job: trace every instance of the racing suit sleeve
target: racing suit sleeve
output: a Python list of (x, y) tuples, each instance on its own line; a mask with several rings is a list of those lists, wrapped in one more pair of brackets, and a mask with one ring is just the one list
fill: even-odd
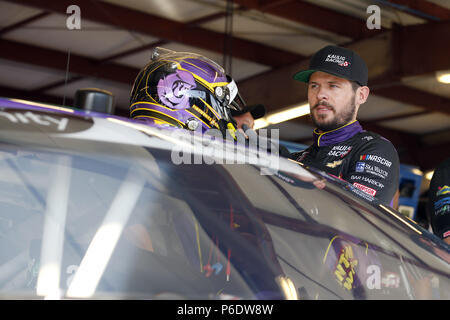
[(394, 197), (399, 185), (399, 174), (400, 166), (398, 154), (391, 142), (381, 137), (377, 137), (366, 142), (353, 151), (347, 169), (343, 174), (342, 178), (352, 184), (356, 187), (373, 196), (387, 205), (392, 206)]
[(441, 163), (436, 169), (431, 180), (429, 189), (428, 210), (430, 214), (430, 220), (433, 231), (436, 235), (447, 242), (450, 238), (450, 158)]

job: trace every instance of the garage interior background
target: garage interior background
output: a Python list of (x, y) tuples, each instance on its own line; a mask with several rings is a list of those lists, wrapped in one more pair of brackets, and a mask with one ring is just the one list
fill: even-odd
[[(365, 129), (379, 133), (393, 142), (399, 153), (401, 163), (419, 169), (424, 175), (450, 155), (450, 84), (438, 81), (438, 77), (450, 71), (450, 0), (233, 0), (141, 0), (131, 1), (109, 0), (105, 1), (85, 0), (0, 0), (0, 96), (71, 106), (76, 89), (94, 87), (111, 91), (115, 97), (115, 114), (128, 117), (128, 102), (130, 90), (137, 73), (148, 61), (153, 48), (159, 46), (174, 50), (200, 53), (223, 65), (238, 83), (239, 90), (248, 104), (263, 103), (269, 116), (281, 111), (307, 104), (306, 86), (292, 79), (294, 72), (307, 67), (311, 54), (329, 44), (348, 47), (358, 52), (368, 64), (371, 94), (367, 103), (362, 106), (359, 113), (359, 119)], [(303, 115), (278, 123), (269, 123), (268, 128), (280, 128), (280, 139), (305, 144), (310, 144), (313, 127), (308, 115)], [(68, 20), (73, 12), (66, 12), (71, 4), (80, 7), (80, 29), (68, 29)], [(367, 22), (371, 15), (367, 8), (375, 4), (380, 10), (380, 28), (370, 29)], [(423, 179), (421, 189), (428, 188), (427, 179)]]

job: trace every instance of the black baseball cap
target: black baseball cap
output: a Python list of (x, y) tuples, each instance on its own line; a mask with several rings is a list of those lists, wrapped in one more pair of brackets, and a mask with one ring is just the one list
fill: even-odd
[(368, 69), (366, 64), (362, 58), (355, 52), (349, 49), (337, 46), (331, 46), (331, 45), (323, 48), (314, 54), (310, 60), (309, 69), (299, 72), (294, 75), (294, 79), (300, 81), (308, 83), (311, 74), (317, 71), (320, 71), (328, 73), (338, 77), (357, 82), (360, 86), (367, 86), (368, 80)]
[(264, 117), (266, 111), (264, 105), (260, 104), (254, 104), (256, 105), (252, 105), (244, 107), (242, 110), (231, 110), (231, 115), (234, 116), (238, 116), (243, 114), (249, 112), (251, 113), (254, 119), (258, 119)]

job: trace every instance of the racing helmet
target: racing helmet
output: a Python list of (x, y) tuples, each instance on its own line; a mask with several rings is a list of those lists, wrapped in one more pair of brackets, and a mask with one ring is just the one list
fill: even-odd
[(227, 76), (223, 68), (213, 61), (198, 54), (186, 52), (178, 52), (158, 47), (153, 52), (150, 61), (139, 73), (135, 80), (130, 97), (130, 118), (182, 128), (194, 131), (199, 130), (203, 132), (213, 128), (217, 129), (224, 133), (231, 126), (235, 129), (234, 121), (231, 117), (231, 109), (240, 110), (246, 105), (238, 92), (236, 84), (232, 78)]

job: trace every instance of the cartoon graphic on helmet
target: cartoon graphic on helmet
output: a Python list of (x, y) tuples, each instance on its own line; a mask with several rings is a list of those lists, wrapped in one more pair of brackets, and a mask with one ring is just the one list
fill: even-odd
[(130, 117), (153, 123), (178, 127), (194, 131), (200, 129), (204, 132), (212, 128), (218, 129), (224, 132), (231, 122), (231, 109), (239, 110), (243, 108), (244, 103), (238, 92), (236, 84), (225, 72), (223, 68), (208, 58), (197, 54), (185, 52), (177, 52), (158, 47), (154, 50), (151, 60), (140, 72), (135, 80), (130, 99)]

